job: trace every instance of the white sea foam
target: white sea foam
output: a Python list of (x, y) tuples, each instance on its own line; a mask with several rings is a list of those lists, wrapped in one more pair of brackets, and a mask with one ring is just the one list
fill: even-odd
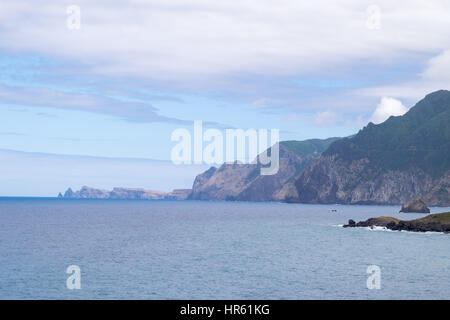
[[(431, 234), (435, 234), (446, 235), (446, 233), (442, 232), (429, 231), (423, 232), (412, 231), (402, 230), (393, 230), (386, 228), (388, 227), (376, 226), (372, 226), (368, 227), (355, 227), (358, 229), (363, 229), (371, 231), (376, 231), (395, 232), (400, 232), (418, 234), (422, 234), (426, 235)], [(345, 225), (341, 224), (337, 224), (339, 225), (331, 225), (334, 227), (342, 227)]]
[(446, 233), (442, 232), (429, 231), (423, 232), (414, 231), (402, 230), (392, 230), (385, 227), (378, 226), (375, 226), (371, 227), (364, 227), (364, 229), (371, 231), (379, 231), (394, 232), (398, 232), (398, 231), (406, 233), (419, 234), (425, 234), (423, 235), (432, 234), (439, 234), (443, 235)]
[(364, 227), (364, 229), (372, 231), (387, 231), (391, 232), (394, 230), (391, 230), (385, 227), (379, 226), (373, 226), (369, 227)]

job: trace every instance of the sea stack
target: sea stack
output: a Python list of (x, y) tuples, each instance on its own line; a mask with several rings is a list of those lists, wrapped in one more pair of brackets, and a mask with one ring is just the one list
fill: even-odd
[(401, 209), (400, 212), (407, 213), (407, 212), (422, 213), (430, 213), (430, 210), (426, 205), (422, 198), (418, 198), (403, 204)]

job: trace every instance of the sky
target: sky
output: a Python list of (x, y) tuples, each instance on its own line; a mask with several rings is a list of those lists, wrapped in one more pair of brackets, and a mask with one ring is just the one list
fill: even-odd
[[(136, 187), (167, 191), (176, 187), (190, 188), (196, 174), (204, 171), (205, 165), (182, 166), (184, 171), (170, 163), (171, 151), (175, 144), (171, 139), (171, 133), (178, 128), (193, 130), (193, 120), (202, 120), (205, 128), (280, 129), (280, 140), (299, 140), (352, 135), (370, 122), (381, 123), (391, 115), (401, 115), (431, 91), (450, 88), (450, 2), (443, 0), (374, 1), (354, 0), (325, 1), (251, 0), (229, 1), (207, 0), (108, 0), (90, 1), (84, 0), (38, 1), (2, 0), (0, 6), (0, 157), (0, 196), (24, 195), (51, 196), (67, 187), (78, 188), (85, 184), (109, 189), (113, 186)], [(134, 168), (138, 159), (145, 173), (142, 177)], [(74, 177), (70, 169), (76, 164), (82, 167)], [(59, 156), (67, 160), (67, 170), (62, 170)], [(165, 161), (156, 174), (153, 169), (157, 161)], [(45, 169), (38, 165), (44, 155), (48, 161)], [(17, 154), (27, 155), (16, 162), (12, 160)], [(26, 179), (40, 184), (32, 189)], [(110, 161), (121, 166), (112, 168)]]

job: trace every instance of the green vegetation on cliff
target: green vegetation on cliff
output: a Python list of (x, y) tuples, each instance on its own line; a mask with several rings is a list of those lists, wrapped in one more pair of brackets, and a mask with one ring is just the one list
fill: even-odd
[(425, 217), (419, 219), (413, 220), (413, 221), (425, 223), (436, 222), (438, 222), (442, 224), (450, 224), (450, 212), (444, 212), (446, 213), (432, 214), (431, 214)]
[(441, 175), (450, 168), (450, 91), (442, 90), (428, 95), (414, 106), (403, 116), (391, 117), (383, 123), (376, 125), (370, 123), (352, 138), (344, 138), (332, 143), (323, 155), (327, 156), (334, 155), (339, 159), (349, 162), (367, 157), (371, 164), (370, 169), (366, 174), (372, 176), (387, 170), (406, 170), (413, 167), (419, 168), (435, 177)]
[(280, 144), (284, 146), (288, 149), (300, 156), (305, 156), (310, 155), (315, 153), (320, 154), (324, 151), (334, 142), (340, 139), (336, 137), (325, 139), (312, 139), (301, 141), (297, 141), (293, 140), (280, 142)]

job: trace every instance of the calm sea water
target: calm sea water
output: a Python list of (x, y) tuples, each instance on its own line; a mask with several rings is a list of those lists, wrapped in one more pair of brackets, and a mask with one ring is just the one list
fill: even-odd
[[(418, 214), (398, 214), (399, 207), (379, 206), (306, 205), (298, 204), (227, 202), (169, 201), (123, 201), (2, 198), (0, 202), (0, 299), (287, 299), (450, 299), (450, 235), (435, 233), (424, 234), (360, 229), (345, 229), (339, 226), (351, 218), (357, 221), (380, 215), (390, 215), (406, 219), (423, 216)], [(66, 267), (77, 264), (81, 269), (81, 290), (66, 289)], [(381, 290), (369, 290), (366, 285), (367, 275), (366, 270), (370, 264), (381, 267)], [(432, 208), (433, 212), (450, 211), (450, 208)]]

